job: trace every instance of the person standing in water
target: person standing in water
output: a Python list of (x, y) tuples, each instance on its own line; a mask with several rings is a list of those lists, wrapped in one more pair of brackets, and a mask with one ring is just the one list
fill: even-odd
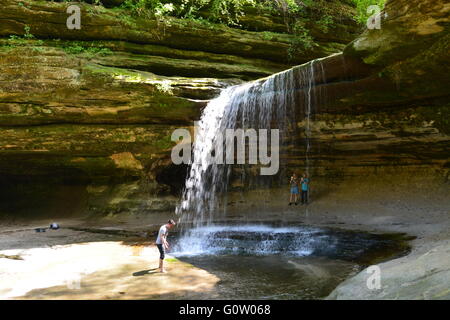
[(307, 175), (307, 173), (304, 173), (302, 177), (300, 182), (301, 186), (301, 201), (302, 205), (308, 203), (309, 191), (309, 179)]
[(289, 205), (292, 205), (293, 200), (296, 206), (297, 204), (299, 191), (298, 186), (298, 179), (296, 173), (293, 173), (290, 180), (290, 200)]
[(165, 273), (168, 272), (164, 269), (164, 265), (165, 251), (169, 249), (169, 242), (168, 244), (167, 239), (168, 232), (176, 223), (171, 218), (166, 224), (160, 227), (156, 241), (156, 245), (160, 253), (159, 268), (160, 273)]

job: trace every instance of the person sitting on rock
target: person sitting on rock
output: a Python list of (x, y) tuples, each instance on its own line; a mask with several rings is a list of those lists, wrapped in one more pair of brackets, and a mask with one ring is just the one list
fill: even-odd
[(293, 173), (290, 180), (290, 200), (289, 205), (292, 205), (293, 200), (294, 201), (296, 206), (297, 204), (299, 191), (298, 186), (298, 179), (296, 173)]

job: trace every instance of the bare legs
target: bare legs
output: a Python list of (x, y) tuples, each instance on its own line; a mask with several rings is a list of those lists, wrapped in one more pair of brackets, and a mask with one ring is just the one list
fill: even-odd
[(159, 269), (161, 273), (165, 273), (167, 272), (164, 268), (164, 260), (160, 259), (159, 262)]
[(289, 205), (290, 205), (294, 202), (296, 205), (298, 201), (298, 194), (291, 193), (290, 196)]

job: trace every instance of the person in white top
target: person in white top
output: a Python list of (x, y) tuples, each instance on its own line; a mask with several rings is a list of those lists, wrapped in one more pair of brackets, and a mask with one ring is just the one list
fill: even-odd
[(172, 219), (168, 221), (168, 223), (160, 227), (156, 241), (156, 246), (157, 246), (160, 253), (159, 268), (160, 272), (164, 273), (168, 272), (164, 269), (164, 265), (165, 251), (169, 249), (169, 244), (167, 241), (167, 237), (169, 229), (171, 229), (176, 223)]

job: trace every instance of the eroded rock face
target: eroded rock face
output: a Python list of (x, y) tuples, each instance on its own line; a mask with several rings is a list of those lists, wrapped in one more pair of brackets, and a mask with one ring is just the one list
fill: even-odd
[[(301, 173), (308, 170), (314, 178), (316, 195), (336, 184), (352, 179), (365, 179), (369, 176), (385, 176), (386, 184), (401, 184), (400, 179), (408, 179), (412, 185), (420, 184), (430, 186), (427, 180), (438, 181), (448, 186), (450, 161), (450, 103), (448, 85), (450, 78), (447, 61), (449, 57), (449, 39), (448, 24), (450, 7), (443, 1), (435, 1), (428, 7), (421, 1), (391, 1), (386, 4), (385, 14), (379, 30), (369, 30), (348, 45), (344, 52), (292, 68), (291, 76), (295, 78), (297, 86), (294, 91), (296, 131), (289, 134), (289, 138), (295, 137), (281, 152), (281, 162), (286, 164), (286, 175), (294, 171)], [(306, 155), (307, 121), (304, 120), (307, 108), (305, 103), (309, 98), (312, 102), (312, 115), (310, 125), (310, 148)], [(237, 188), (242, 188), (241, 172), (237, 172), (232, 184)], [(313, 75), (314, 85), (310, 88), (301, 76)], [(404, 195), (414, 196), (408, 189), (404, 187)], [(427, 20), (428, 32), (422, 22)]]
[[(345, 43), (353, 39), (358, 28), (351, 18), (354, 8), (343, 2), (333, 0), (332, 4), (346, 12), (335, 25), (341, 36), (331, 36), (314, 29), (314, 23), (310, 26), (319, 46), (292, 57), (287, 56), (293, 37), (280, 17), (265, 14), (258, 25), (252, 24), (259, 12), (249, 12), (249, 20), (243, 21), (243, 29), (169, 18), (163, 21), (132, 17), (120, 8), (112, 9), (81, 3), (82, 29), (70, 31), (66, 25), (68, 4), (63, 2), (4, 0), (0, 14), (0, 128), (2, 139), (0, 143), (0, 186), (3, 191), (1, 212), (8, 214), (21, 211), (27, 213), (32, 206), (34, 211), (86, 211), (106, 213), (173, 210), (176, 195), (182, 187), (187, 167), (174, 167), (170, 162), (171, 132), (178, 127), (191, 128), (208, 100), (217, 95), (222, 88), (272, 74), (296, 64), (341, 50)], [(105, 1), (106, 7), (117, 7), (122, 1)], [(71, 209), (63, 205), (71, 202), (84, 203)]]
[[(333, 6), (345, 8), (336, 15), (336, 28), (347, 28), (346, 32), (340, 32), (340, 37), (323, 36), (323, 32), (315, 32), (318, 45), (295, 56), (289, 57), (288, 50), (295, 36), (286, 32), (286, 25), (281, 29), (273, 30), (270, 23), (253, 31), (230, 28), (222, 25), (204, 24), (182, 19), (168, 18), (163, 21), (143, 18), (133, 18), (127, 13), (119, 9), (112, 10), (80, 3), (81, 13), (83, 19), (81, 30), (69, 30), (66, 25), (68, 4), (63, 3), (23, 1), (21, 6), (16, 0), (5, 0), (0, 19), (0, 36), (23, 35), (25, 27), (29, 27), (29, 33), (40, 39), (54, 39), (80, 41), (105, 41), (105, 47), (127, 54), (119, 55), (115, 58), (116, 63), (130, 63), (124, 59), (134, 60), (144, 68), (157, 68), (157, 64), (164, 64), (165, 73), (174, 68), (171, 64), (186, 65), (200, 61), (207, 62), (225, 62), (221, 67), (232, 67), (230, 62), (240, 65), (240, 69), (249, 73), (248, 78), (251, 78), (251, 74), (278, 70), (341, 50), (345, 44), (356, 36), (359, 27), (351, 19), (354, 9), (344, 1), (332, 1)], [(207, 72), (208, 65), (199, 64), (194, 68), (188, 68), (186, 72), (193, 73)], [(182, 59), (182, 61), (171, 61), (171, 59)], [(333, 34), (333, 30), (325, 34)], [(345, 22), (340, 25), (339, 20)]]
[[(318, 178), (330, 177), (329, 184), (335, 183), (337, 176), (340, 182), (348, 177), (371, 175), (390, 167), (397, 172), (403, 171), (413, 177), (416, 171), (428, 168), (445, 183), (449, 183), (450, 149), (450, 93), (448, 89), (450, 75), (448, 63), (450, 7), (446, 1), (430, 1), (429, 6), (423, 1), (398, 1), (387, 1), (379, 30), (367, 30), (345, 48), (344, 52), (313, 61), (315, 86), (306, 88), (305, 81), (301, 81), (302, 71), (311, 68), (311, 63), (295, 67), (293, 74), (297, 79), (298, 86), (295, 91), (297, 132), (296, 141), (283, 155), (289, 171), (304, 172), (308, 161), (310, 172)], [(307, 157), (305, 153), (305, 95), (310, 92), (313, 102), (310, 141), (311, 147)], [(396, 183), (387, 177), (391, 183)]]
[[(154, 20), (124, 19), (120, 11), (82, 5), (83, 29), (74, 31), (66, 30), (66, 4), (47, 2), (5, 0), (0, 16), (0, 63), (0, 169), (2, 197), (2, 212), (29, 211), (29, 206), (18, 206), (26, 198), (36, 207), (53, 199), (76, 199), (82, 205), (75, 210), (104, 213), (165, 211), (173, 209), (186, 173), (186, 167), (176, 167), (170, 162), (171, 134), (176, 127), (191, 128), (206, 103), (224, 87), (263, 77), (313, 59), (345, 50), (316, 62), (325, 70), (325, 77), (317, 77), (313, 93), (320, 97), (313, 113), (311, 150), (309, 156), (312, 173), (318, 177), (330, 178), (360, 175), (390, 168), (413, 173), (415, 168), (429, 166), (448, 179), (449, 156), (448, 51), (448, 4), (443, 1), (388, 1), (380, 30), (368, 30), (345, 48), (343, 44), (352, 40), (356, 26), (337, 26), (346, 31), (324, 34), (311, 27), (320, 45), (289, 60), (286, 53), (292, 39), (274, 17), (242, 21), (246, 31), (220, 26), (206, 26), (173, 19), (167, 25)], [(300, 171), (305, 169), (303, 122), (304, 106), (296, 105), (298, 140), (282, 157), (289, 169)], [(24, 38), (25, 26), (29, 26), (32, 37)], [(298, 86), (297, 93), (301, 96), (306, 89)], [(6, 39), (11, 35), (18, 35), (19, 39)], [(64, 200), (57, 207), (64, 207)]]

